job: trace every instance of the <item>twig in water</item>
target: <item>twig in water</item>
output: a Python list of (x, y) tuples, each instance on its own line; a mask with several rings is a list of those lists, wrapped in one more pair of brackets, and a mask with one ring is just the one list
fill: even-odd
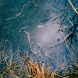
[(54, 46), (53, 46), (49, 48), (59, 47), (57, 46), (61, 45), (70, 38), (73, 34), (71, 31), (70, 33), (66, 35), (62, 41), (58, 44)]
[(54, 5), (57, 0), (54, 0), (53, 4), (52, 5), (53, 7)]
[(35, 0), (33, 0), (34, 5), (36, 6)]
[(46, 26), (39, 25), (39, 26), (36, 27), (41, 28), (45, 27)]
[(78, 13), (77, 9), (76, 9), (71, 1), (72, 0), (68, 0), (69, 3), (75, 12), (78, 14)]
[(23, 32), (27, 34), (28, 41), (30, 42), (30, 33), (29, 33), (25, 31)]
[(22, 13), (25, 7), (25, 4), (24, 4), (20, 12), (15, 15), (15, 16), (4, 19), (6, 20), (10, 20), (20, 16)]

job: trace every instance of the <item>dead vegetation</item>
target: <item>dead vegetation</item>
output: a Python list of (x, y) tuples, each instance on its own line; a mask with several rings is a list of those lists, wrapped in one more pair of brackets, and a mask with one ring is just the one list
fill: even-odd
[[(19, 64), (17, 63), (18, 59), (15, 61), (12, 61), (10, 65), (9, 60), (11, 59), (6, 60), (8, 59), (4, 60), (4, 62), (1, 61), (3, 60), (0, 60), (0, 78), (5, 78), (9, 77), (16, 78), (56, 78), (56, 73), (54, 72), (49, 71), (47, 67), (45, 67), (44, 63), (39, 64), (39, 63), (32, 61), (34, 60), (28, 59), (30, 57), (27, 57), (27, 55), (24, 57), (20, 57), (19, 59), (22, 59)], [(3, 57), (2, 54), (0, 58)], [(12, 59), (14, 59), (13, 57)], [(22, 61), (22, 65), (21, 63)]]

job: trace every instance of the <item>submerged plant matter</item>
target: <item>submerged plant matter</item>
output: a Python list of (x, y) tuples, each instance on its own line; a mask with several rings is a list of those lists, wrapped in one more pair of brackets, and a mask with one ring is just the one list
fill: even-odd
[(35, 0), (19, 0), (19, 2), (16, 0), (8, 0), (6, 1), (0, 1), (0, 78), (78, 78), (78, 0)]

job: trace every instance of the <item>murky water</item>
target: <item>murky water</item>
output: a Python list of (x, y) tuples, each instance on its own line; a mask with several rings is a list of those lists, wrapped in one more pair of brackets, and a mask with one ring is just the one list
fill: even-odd
[[(64, 67), (71, 64), (71, 58), (72, 58), (70, 53), (66, 47), (63, 42), (65, 35), (66, 37), (67, 32), (66, 27), (67, 29), (67, 24), (70, 28), (73, 24), (70, 20), (71, 16), (75, 14), (72, 8), (71, 7), (68, 11), (66, 6), (66, 8), (65, 9), (66, 4), (66, 0), (18, 0), (1, 0), (0, 3), (0, 40), (7, 40), (11, 42), (13, 51), (16, 51), (18, 48), (19, 46), (20, 51), (25, 52), (27, 52), (29, 50), (30, 46), (31, 43), (32, 45), (32, 51), (34, 55), (32, 58), (37, 58), (36, 61), (40, 61), (41, 60), (45, 62), (46, 64), (51, 65), (52, 69), (57, 68)], [(63, 19), (63, 23), (64, 24), (60, 23)], [(78, 7), (78, 5), (75, 5), (75, 7)], [(59, 31), (59, 29), (61, 25), (61, 29)], [(70, 10), (72, 12), (69, 14)], [(65, 18), (66, 17), (65, 21), (63, 18)], [(63, 13), (66, 12), (66, 14)], [(2, 47), (1, 50), (3, 49)], [(67, 18), (66, 16), (67, 14)], [(70, 8), (70, 5), (69, 6)]]

